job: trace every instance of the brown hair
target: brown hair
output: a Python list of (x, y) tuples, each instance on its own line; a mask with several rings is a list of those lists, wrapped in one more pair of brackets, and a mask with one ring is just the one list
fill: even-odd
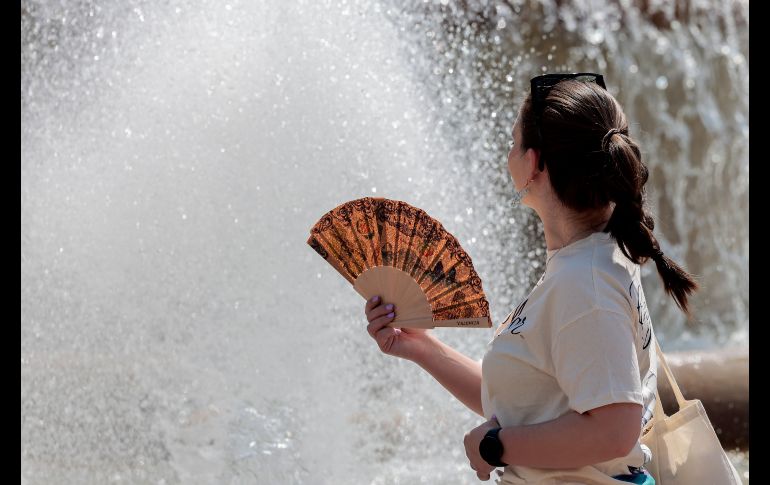
[(645, 184), (648, 179), (648, 169), (642, 161), (639, 146), (628, 134), (628, 124), (621, 107), (610, 93), (596, 84), (573, 80), (564, 80), (552, 87), (545, 98), (540, 119), (541, 146), (531, 102), (531, 94), (527, 96), (521, 109), (522, 144), (524, 149), (533, 148), (540, 150), (540, 169), (547, 165), (550, 181), (559, 199), (571, 209), (582, 212), (603, 208), (613, 202), (615, 206), (606, 229), (616, 241), (623, 254), (636, 264), (643, 264), (653, 258), (666, 291), (686, 314), (690, 314), (687, 297), (699, 287), (694, 278), (675, 262), (664, 255), (653, 233), (654, 221), (646, 206)]

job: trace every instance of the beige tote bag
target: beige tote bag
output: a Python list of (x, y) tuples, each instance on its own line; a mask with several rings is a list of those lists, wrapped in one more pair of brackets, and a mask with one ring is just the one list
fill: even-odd
[(655, 338), (659, 368), (662, 367), (674, 393), (679, 408), (677, 412), (670, 416), (665, 416), (658, 394), (654, 415), (643, 431), (641, 441), (652, 451), (652, 461), (645, 466), (655, 480), (656, 485), (691, 485), (695, 484), (726, 485), (742, 485), (740, 476), (726, 455), (708, 418), (700, 400), (685, 400)]

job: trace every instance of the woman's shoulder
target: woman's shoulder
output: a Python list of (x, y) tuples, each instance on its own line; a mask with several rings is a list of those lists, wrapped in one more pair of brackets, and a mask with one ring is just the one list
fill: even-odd
[(551, 288), (558, 293), (568, 293), (574, 298), (580, 298), (592, 307), (619, 310), (619, 305), (627, 306), (627, 289), (637, 276), (639, 268), (624, 255), (613, 238), (608, 233), (594, 233), (585, 243), (564, 255), (557, 254), (552, 260)]

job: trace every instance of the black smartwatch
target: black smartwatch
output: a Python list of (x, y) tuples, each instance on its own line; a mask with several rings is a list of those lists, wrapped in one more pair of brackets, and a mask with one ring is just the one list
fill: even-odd
[(503, 454), (503, 446), (498, 436), (501, 428), (497, 428), (488, 431), (480, 442), (479, 451), (482, 458), (490, 465), (498, 467), (504, 467), (508, 465), (502, 462), (501, 458)]

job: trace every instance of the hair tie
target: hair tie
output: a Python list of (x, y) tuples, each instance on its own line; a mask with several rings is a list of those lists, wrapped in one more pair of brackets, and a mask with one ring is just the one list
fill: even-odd
[(609, 144), (613, 135), (618, 134), (627, 134), (627, 130), (623, 129), (615, 128), (611, 128), (607, 133), (602, 140), (602, 150), (606, 152), (609, 150)]
[(655, 260), (658, 260), (663, 258), (664, 256), (663, 252), (659, 249), (657, 249), (653, 254), (652, 258)]

